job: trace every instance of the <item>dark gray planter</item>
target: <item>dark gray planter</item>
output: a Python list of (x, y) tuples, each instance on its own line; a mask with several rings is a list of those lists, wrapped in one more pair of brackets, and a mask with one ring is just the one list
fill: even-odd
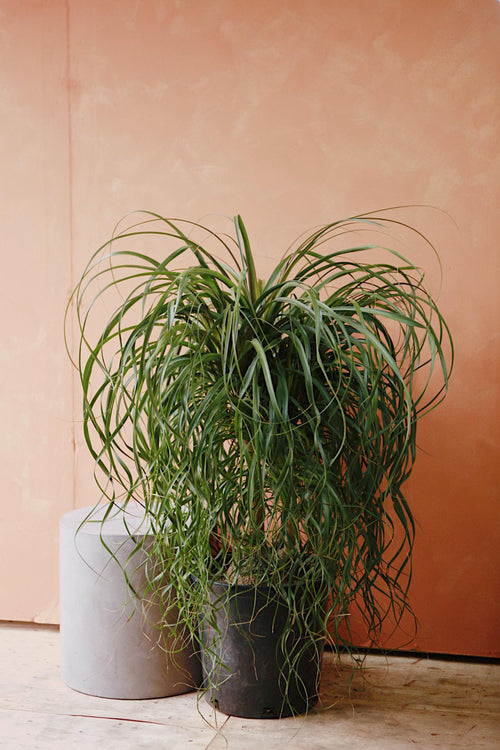
[(293, 668), (282, 652), (280, 638), (290, 613), (285, 603), (269, 595), (269, 589), (256, 589), (250, 586), (229, 586), (214, 582), (211, 597), (212, 603), (216, 605), (216, 623), (210, 623), (206, 617), (200, 627), (204, 684), (207, 689), (207, 700), (225, 714), (247, 718), (277, 718), (308, 712), (317, 702), (321, 673), (324, 639), (305, 641), (294, 627), (287, 640), (286, 649), (288, 656), (299, 654)]

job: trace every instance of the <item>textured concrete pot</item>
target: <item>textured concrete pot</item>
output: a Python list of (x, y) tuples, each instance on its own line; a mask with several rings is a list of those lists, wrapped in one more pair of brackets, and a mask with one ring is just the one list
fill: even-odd
[[(61, 675), (64, 682), (77, 691), (107, 698), (141, 699), (163, 697), (191, 691), (200, 684), (201, 670), (198, 657), (190, 644), (173, 656), (168, 656), (168, 645), (159, 626), (160, 614), (158, 603), (147, 602), (145, 567), (147, 547), (153, 542), (139, 505), (129, 504), (125, 512), (117, 511), (101, 525), (103, 511), (81, 526), (93, 507), (72, 511), (61, 518), (60, 531), (61, 666)], [(129, 578), (134, 591), (126, 583), (123, 567)], [(116, 558), (104, 547), (103, 540)]]

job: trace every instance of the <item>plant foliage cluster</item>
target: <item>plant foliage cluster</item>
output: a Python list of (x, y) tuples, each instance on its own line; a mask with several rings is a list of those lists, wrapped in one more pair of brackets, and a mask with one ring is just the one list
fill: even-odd
[[(220, 234), (200, 225), (147, 213), (116, 234), (92, 258), (75, 291), (80, 337), (78, 368), (81, 375), (85, 440), (96, 462), (96, 479), (109, 506), (135, 500), (143, 503), (151, 519), (162, 564), (150, 578), (167, 603), (174, 594), (184, 624), (194, 632), (212, 580), (265, 586), (291, 607), (291, 623), (303, 619), (305, 632), (321, 636), (329, 620), (339, 643), (350, 644), (347, 613), (356, 601), (374, 638), (388, 615), (397, 621), (407, 604), (415, 521), (402, 489), (415, 461), (417, 420), (444, 398), (453, 354), (449, 331), (425, 283), (423, 272), (394, 249), (361, 243), (345, 250), (343, 239), (367, 232), (415, 231), (390, 216), (360, 216), (321, 227), (286, 253), (264, 282), (258, 278), (248, 236), (240, 216), (235, 218), (233, 235)], [(93, 335), (102, 299), (118, 301), (106, 325)], [(145, 245), (164, 241), (166, 250), (160, 260), (134, 248), (138, 239)]]

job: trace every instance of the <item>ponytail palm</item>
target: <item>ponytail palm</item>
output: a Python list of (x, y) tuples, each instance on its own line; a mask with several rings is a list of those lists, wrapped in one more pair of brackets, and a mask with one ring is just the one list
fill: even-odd
[[(96, 465), (96, 478), (108, 503), (126, 504), (131, 498), (143, 503), (152, 520), (159, 555), (169, 572), (151, 581), (166, 595), (174, 591), (183, 622), (196, 632), (199, 611), (213, 580), (263, 586), (288, 602), (294, 620), (305, 609), (305, 631), (317, 635), (344, 619), (353, 601), (357, 601), (374, 636), (388, 615), (397, 620), (406, 607), (414, 536), (414, 517), (402, 491), (415, 460), (417, 421), (445, 396), (453, 349), (448, 329), (416, 266), (393, 249), (363, 245), (338, 249), (339, 241), (355, 230), (410, 229), (392, 219), (362, 216), (321, 227), (281, 258), (265, 282), (258, 278), (247, 233), (240, 217), (235, 218), (232, 238), (192, 223), (145, 213), (141, 221), (119, 232), (94, 255), (74, 292), (81, 336), (78, 365), (83, 391), (84, 436)], [(117, 304), (105, 326), (94, 335), (103, 300)], [(138, 239), (145, 245), (165, 243), (161, 258), (135, 247)]]

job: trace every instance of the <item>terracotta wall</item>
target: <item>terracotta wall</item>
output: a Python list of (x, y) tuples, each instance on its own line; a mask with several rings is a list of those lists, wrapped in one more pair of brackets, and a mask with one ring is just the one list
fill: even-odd
[[(0, 462), (2, 477), (0, 618), (53, 622), (57, 620), (57, 520), (64, 511), (96, 500), (88, 459), (80, 444), (78, 400), (62, 339), (62, 317), (70, 288), (93, 248), (109, 235), (117, 218), (138, 207), (197, 220), (211, 214), (243, 214), (263, 271), (302, 230), (339, 217), (395, 204), (432, 204), (452, 216), (420, 210), (407, 215), (438, 244), (445, 273), (439, 300), (456, 339), (457, 363), (447, 403), (421, 427), (419, 459), (407, 491), (419, 521), (412, 600), (421, 622), (421, 634), (411, 647), (442, 652), (499, 656), (498, 562), (498, 366), (499, 274), (498, 232), (500, 4), (495, 0), (376, 0), (273, 0), (115, 0), (4, 0), (0, 5), (0, 120), (2, 293), (0, 297)], [(438, 284), (436, 263), (430, 262), (430, 282)]]

